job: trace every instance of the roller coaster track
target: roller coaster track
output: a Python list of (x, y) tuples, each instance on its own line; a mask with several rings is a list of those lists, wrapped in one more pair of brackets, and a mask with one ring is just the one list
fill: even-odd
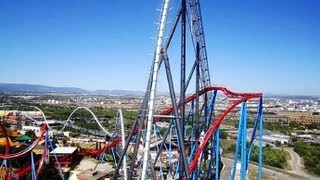
[(68, 124), (69, 123), (71, 122), (71, 119), (74, 113), (77, 112), (77, 111), (82, 109), (87, 111), (91, 114), (95, 121), (98, 125), (99, 127), (107, 136), (112, 137), (112, 133), (108, 132), (102, 125), (99, 121), (95, 114), (87, 107), (77, 107), (77, 108), (73, 110), (73, 111), (69, 116), (62, 129), (58, 131), (61, 132), (62, 132)]
[(46, 132), (48, 129), (47, 125), (43, 125), (42, 130), (39, 136), (34, 142), (33, 144), (32, 144), (27, 148), (17, 153), (13, 154), (0, 154), (0, 159), (11, 159), (19, 157), (24, 155), (34, 149), (34, 148), (41, 140), (43, 136)]
[[(229, 98), (238, 98), (238, 100), (236, 101), (220, 114), (218, 118), (213, 123), (205, 134), (203, 140), (199, 146), (193, 157), (188, 169), (189, 173), (193, 172), (197, 166), (197, 161), (210, 138), (211, 138), (215, 131), (220, 125), (226, 115), (230, 112), (237, 106), (243, 102), (245, 102), (250, 99), (262, 97), (262, 93), (236, 93), (227, 89), (228, 88), (217, 86), (211, 86), (203, 89), (198, 92), (200, 96), (208, 92), (217, 90), (222, 92)], [(9, 154), (9, 140), (7, 135), (7, 138), (5, 154), (0, 154), (0, 158), (5, 160), (10, 159), (16, 158), (24, 155), (31, 151), (41, 140), (46, 131), (49, 129), (48, 122), (43, 115), (46, 124), (44, 124), (40, 135), (32, 145), (18, 153), (13, 154)], [(66, 126), (71, 120), (71, 118), (75, 112), (81, 109), (87, 110), (93, 117), (99, 126), (108, 136), (112, 137), (112, 134), (107, 131), (100, 123), (95, 115), (89, 108), (85, 107), (78, 107), (71, 113), (66, 122), (64, 126), (59, 132), (63, 131)], [(119, 137), (115, 137), (113, 141), (107, 144), (99, 153), (101, 153), (118, 145), (123, 140)], [(173, 111), (173, 107), (170, 107), (160, 113), (162, 115), (170, 115)], [(185, 104), (188, 104), (196, 98), (196, 93), (185, 99)], [(154, 118), (153, 122), (157, 122), (161, 120), (160, 118)], [(38, 110), (44, 115), (40, 108), (32, 106)], [(138, 133), (138, 129), (135, 129), (134, 134)], [(37, 162), (38, 163), (42, 164), (43, 157), (42, 160)], [(6, 132), (3, 126), (1, 126), (5, 133)]]
[[(107, 136), (112, 137), (113, 135), (113, 134), (107, 131), (102, 125), (99, 121), (95, 114), (87, 107), (76, 107), (78, 108), (74, 109), (65, 122), (63, 127), (58, 131), (61, 132), (62, 132), (68, 124), (70, 124), (71, 121), (72, 123), (71, 119), (74, 113), (82, 109), (87, 111), (91, 114), (95, 121), (98, 125), (99, 127)], [(50, 126), (43, 111), (38, 107), (36, 106), (28, 106), (35, 109), (39, 111), (41, 114), (45, 123), (47, 128), (52, 131), (53, 130)], [(12, 105), (2, 105), (0, 108), (7, 107), (15, 107)], [(32, 117), (26, 116), (33, 121), (38, 122), (32, 118)], [(9, 140), (7, 137), (7, 142), (9, 142)], [(77, 128), (80, 129), (80, 127)]]
[[(200, 96), (208, 92), (217, 90), (222, 92), (229, 98), (240, 98), (230, 106), (220, 114), (220, 115), (216, 120), (211, 126), (205, 134), (203, 142), (202, 142), (197, 150), (193, 159), (189, 167), (189, 173), (190, 173), (195, 169), (197, 165), (197, 161), (201, 153), (209, 139), (210, 139), (215, 131), (220, 125), (225, 116), (230, 112), (238, 105), (241, 103), (253, 98), (258, 98), (262, 97), (262, 93), (238, 93), (231, 91), (224, 87), (216, 86), (212, 86), (202, 89), (199, 93)], [(121, 139), (118, 137), (105, 148), (109, 149), (114, 147), (120, 143)], [(170, 115), (173, 111), (173, 107), (171, 107), (159, 113), (162, 115)], [(185, 104), (189, 103), (192, 101), (196, 98), (196, 93), (185, 99)], [(160, 121), (160, 118), (154, 118), (154, 122), (156, 122)], [(138, 129), (134, 129), (134, 134), (138, 133)]]
[[(79, 107), (78, 107), (72, 111), (68, 118), (63, 125), (62, 129), (61, 129), (58, 131), (59, 133), (63, 131), (69, 124), (72, 124), (69, 122), (72, 122), (71, 119), (75, 112), (77, 112), (79, 110), (85, 110), (89, 112), (92, 116), (99, 127), (107, 136), (111, 137), (112, 135), (112, 133), (108, 132), (102, 125), (99, 121), (95, 114), (87, 107), (81, 107), (83, 106)], [(38, 110), (42, 115), (43, 117), (43, 119), (49, 130), (53, 130), (50, 126), (43, 111), (38, 107), (36, 106), (29, 106), (31, 107)], [(27, 117), (33, 121), (37, 121), (32, 118), (28, 116)], [(74, 127), (79, 130), (82, 128), (80, 127)], [(4, 107), (6, 107), (5, 105)]]
[[(87, 107), (76, 107), (78, 108), (74, 109), (65, 122), (63, 127), (57, 132), (62, 132), (68, 124), (70, 124), (71, 121), (72, 123), (71, 119), (75, 112), (79, 111), (77, 110), (82, 110), (82, 109), (87, 111), (91, 114), (95, 121), (98, 125), (99, 127), (107, 136), (112, 137), (113, 135), (113, 134), (107, 131), (102, 125), (99, 121), (95, 114)], [(41, 114), (46, 125), (46, 127), (47, 129), (52, 131), (53, 130), (50, 126), (43, 111), (38, 107), (36, 106), (28, 106), (35, 109), (39, 111)], [(15, 107), (12, 105), (2, 105), (0, 108), (7, 107)], [(35, 122), (37, 122), (37, 120), (34, 120), (32, 117), (26, 116), (30, 119)], [(9, 140), (7, 137), (7, 142), (9, 142)], [(79, 127), (78, 129), (80, 129)], [(119, 112), (118, 113), (119, 115)]]
[[(217, 86), (210, 86), (205, 88), (201, 90), (200, 89), (199, 96), (200, 96), (208, 92), (216, 90), (219, 91), (223, 92), (228, 98), (237, 98), (250, 97), (249, 99), (253, 98), (257, 98), (262, 96), (262, 94), (260, 93), (236, 93), (227, 89), (228, 88)], [(190, 96), (185, 99), (185, 104), (189, 103), (190, 102), (196, 98), (196, 93)], [(168, 109), (161, 112), (161, 115), (168, 115), (172, 113), (173, 111), (173, 107), (168, 108)], [(156, 121), (160, 120), (158, 119), (154, 120)]]
[(220, 125), (225, 116), (230, 112), (237, 106), (243, 102), (245, 102), (250, 99), (254, 98), (258, 98), (262, 96), (263, 95), (255, 94), (247, 94), (240, 99), (235, 102), (231, 105), (224, 111), (223, 111), (215, 121), (210, 127), (204, 136), (203, 140), (200, 145), (196, 152), (190, 165), (188, 170), (189, 172), (190, 173), (195, 170), (195, 169), (197, 166), (197, 162), (200, 155), (204, 149), (206, 145), (209, 140), (213, 135), (215, 131)]
[(4, 126), (2, 125), (0, 126), (3, 131), (6, 138), (5, 153), (6, 155), (9, 154), (10, 150), (10, 142), (8, 137), (7, 132)]
[[(6, 130), (1, 124), (1, 128), (4, 132), (6, 139), (6, 145), (5, 154), (3, 155), (0, 154), (0, 158), (3, 158), (5, 163), (7, 159), (11, 159), (19, 157), (25, 155), (29, 152), (33, 150), (35, 146), (37, 146), (41, 140), (43, 136), (49, 129), (47, 120), (45, 115), (41, 109), (35, 106), (29, 106), (36, 109), (41, 113), (46, 124), (44, 125), (43, 126), (41, 134), (33, 144), (27, 148), (22, 151), (21, 151), (18, 153), (13, 154), (9, 155), (10, 149), (9, 138), (7, 134)], [(44, 162), (46, 158), (47, 153), (46, 148), (47, 148), (45, 145), (43, 153), (41, 157), (35, 164), (39, 165), (36, 174), (37, 175), (39, 174), (42, 168)], [(26, 172), (29, 172), (32, 168), (30, 164), (19, 169), (14, 175), (19, 177), (24, 176)], [(4, 107), (15, 107), (11, 105), (2, 105), (4, 106), (0, 106), (1, 108)], [(34, 119), (28, 116), (27, 116), (30, 120), (37, 122)]]
[[(38, 110), (42, 115), (45, 123), (42, 127), (42, 130), (39, 136), (30, 146), (23, 150), (17, 153), (13, 154), (9, 154), (10, 152), (10, 143), (8, 135), (4, 126), (1, 125), (0, 127), (4, 133), (4, 135), (6, 139), (5, 150), (4, 154), (0, 154), (0, 159), (3, 159), (5, 163), (7, 161), (5, 160), (17, 158), (25, 155), (33, 150), (39, 143), (42, 139), (46, 132), (53, 129), (49, 126), (49, 124), (44, 113), (39, 107), (35, 106), (28, 106), (30, 107)], [(95, 114), (88, 108), (86, 107), (77, 107), (77, 108), (73, 110), (71, 114), (69, 116), (63, 127), (59, 132), (62, 132), (65, 128), (71, 121), (73, 114), (79, 110), (83, 109), (89, 112), (92, 116), (99, 127), (106, 135), (110, 137), (114, 137), (114, 133), (112, 134), (107, 131), (102, 125), (99, 121)], [(22, 167), (18, 170), (20, 171), (15, 172), (15, 176), (21, 177), (21, 176), (25, 175), (25, 173), (30, 171), (32, 169), (31, 165), (30, 165)], [(43, 154), (41, 157), (35, 164), (39, 165), (38, 169), (36, 174), (38, 175), (44, 162), (46, 156), (46, 152), (45, 150)], [(117, 115), (121, 122), (122, 128), (121, 127), (122, 134), (124, 133), (123, 124), (123, 118), (121, 110), (118, 110)], [(107, 146), (97, 152), (94, 153), (96, 154), (100, 154), (104, 152), (109, 147), (107, 143)], [(0, 107), (5, 107), (15, 107), (12, 105), (4, 105)], [(28, 116), (26, 117), (30, 118), (33, 121), (37, 121), (32, 118)]]

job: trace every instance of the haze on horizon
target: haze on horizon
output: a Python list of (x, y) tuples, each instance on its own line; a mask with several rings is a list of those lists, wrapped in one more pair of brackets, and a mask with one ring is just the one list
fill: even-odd
[[(22, 83), (58, 86), (77, 87), (90, 90), (109, 89), (144, 90), (146, 85), (152, 60), (152, 54), (155, 48), (155, 40), (149, 38), (157, 36), (157, 26), (152, 22), (158, 22), (159, 12), (155, 10), (161, 7), (162, 1), (146, 1), (140, 4), (133, 1), (96, 1), (74, 0), (42, 1), (38, 0), (22, 1), (13, 0), (1, 2), (0, 11), (0, 57), (1, 61), (0, 82), (7, 83)], [(250, 1), (240, 2), (203, 0), (202, 5), (202, 10), (212, 83), (225, 86), (235, 91), (258, 92), (277, 94), (320, 95), (319, 70), (320, 65), (319, 36), (320, 29), (319, 18), (320, 1), (314, 0), (307, 1), (293, 0), (271, 1)], [(175, 42), (171, 51), (173, 67), (177, 67), (180, 62), (177, 55), (179, 38), (175, 38)], [(160, 77), (159, 91), (166, 91), (165, 77)], [(170, 15), (169, 20), (174, 21), (174, 13), (178, 6), (179, 0), (170, 5), (174, 9)], [(179, 69), (175, 68), (173, 74), (176, 81), (179, 77)], [(186, 58), (194, 58), (191, 52)]]

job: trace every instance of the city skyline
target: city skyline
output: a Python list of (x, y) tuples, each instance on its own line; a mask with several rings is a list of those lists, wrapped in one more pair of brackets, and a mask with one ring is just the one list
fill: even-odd
[[(157, 27), (153, 22), (158, 22), (159, 12), (154, 9), (161, 7), (162, 1), (149, 1), (139, 4), (129, 1), (124, 2), (60, 1), (51, 2), (35, 1), (22, 2), (16, 1), (5, 1), (0, 8), (0, 57), (3, 68), (0, 72), (0, 82), (9, 83), (20, 83), (75, 87), (91, 90), (108, 89), (145, 90), (146, 84), (153, 56), (148, 55), (154, 53), (155, 43), (150, 37), (157, 35)], [(262, 92), (275, 94), (320, 95), (320, 84), (316, 82), (320, 74), (318, 70), (320, 54), (318, 50), (320, 26), (317, 22), (320, 16), (317, 12), (320, 3), (316, 1), (283, 1), (274, 3), (270, 1), (256, 2), (252, 1), (244, 2), (214, 2), (208, 1), (202, 1), (202, 10), (212, 83), (225, 86), (236, 91)], [(178, 5), (176, 1), (171, 6), (173, 10), (169, 20), (173, 21)], [(173, 72), (175, 79), (178, 79), (179, 70)], [(178, 58), (173, 60), (173, 65), (179, 63)], [(194, 57), (191, 52), (188, 57)], [(172, 52), (174, 58), (176, 53)]]

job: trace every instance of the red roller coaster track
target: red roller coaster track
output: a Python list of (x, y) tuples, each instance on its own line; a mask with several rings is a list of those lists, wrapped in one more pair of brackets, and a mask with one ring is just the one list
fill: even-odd
[[(216, 91), (221, 91), (229, 98), (241, 98), (235, 102), (224, 111), (221, 113), (217, 119), (211, 126), (206, 133), (202, 142), (197, 150), (189, 167), (189, 173), (191, 173), (197, 166), (197, 162), (199, 157), (201, 153), (205, 147), (208, 141), (212, 136), (215, 131), (220, 125), (225, 116), (232, 111), (235, 107), (241, 103), (253, 98), (258, 98), (262, 97), (262, 93), (236, 93), (231, 91), (224, 87), (219, 87), (213, 86), (205, 88), (199, 92), (199, 96), (207, 92), (218, 90)], [(194, 94), (185, 99), (185, 103), (189, 103), (190, 102), (196, 98), (196, 94)], [(168, 115), (172, 113), (173, 112), (173, 108), (172, 107), (160, 113), (163, 115)]]
[[(215, 131), (220, 125), (225, 116), (230, 112), (238, 105), (241, 103), (253, 98), (258, 98), (262, 97), (262, 93), (236, 93), (231, 91), (224, 87), (215, 86), (211, 86), (203, 89), (199, 92), (199, 96), (211, 91), (215, 91), (215, 90), (223, 92), (228, 98), (240, 98), (226, 109), (226, 110), (222, 112), (216, 120), (210, 127), (206, 133), (202, 142), (196, 152), (188, 169), (190, 174), (197, 166), (197, 162), (199, 157), (201, 153), (205, 147), (208, 141), (212, 136)], [(10, 159), (19, 157), (24, 155), (29, 152), (39, 143), (47, 129), (48, 129), (46, 125), (44, 125), (41, 133), (34, 143), (24, 150), (18, 153), (13, 154), (9, 154), (9, 147), (8, 145), (9, 141), (8, 136), (6, 136), (7, 140), (7, 144), (5, 154), (0, 154), (0, 159)], [(116, 138), (104, 148), (100, 151), (95, 152), (94, 154), (101, 153), (106, 150), (114, 147), (121, 142), (121, 138)], [(171, 107), (161, 112), (161, 115), (170, 115), (173, 111), (173, 107)], [(196, 94), (193, 94), (185, 99), (185, 104), (189, 103), (196, 98)], [(138, 129), (134, 129), (134, 134), (138, 133)], [(161, 120), (155, 117), (154, 122)], [(43, 157), (40, 162), (39, 160), (37, 163), (41, 163), (43, 161)], [(4, 131), (6, 135), (6, 131), (4, 130)]]
[(235, 102), (224, 111), (220, 114), (216, 121), (212, 124), (206, 133), (199, 147), (196, 152), (190, 165), (188, 170), (189, 172), (190, 173), (195, 170), (195, 169), (197, 166), (197, 162), (199, 157), (206, 145), (208, 141), (212, 136), (215, 131), (220, 125), (225, 116), (230, 112), (238, 105), (241, 103), (253, 98), (258, 98), (262, 96), (263, 95), (255, 94), (247, 94), (240, 99)]
[(2, 129), (6, 138), (5, 151), (5, 155), (8, 155), (10, 151), (10, 143), (9, 138), (7, 134), (7, 132), (4, 126), (2, 125), (1, 124), (1, 129)]
[[(24, 155), (34, 149), (34, 148), (41, 140), (44, 134), (47, 130), (47, 125), (43, 125), (43, 127), (40, 135), (34, 142), (34, 143), (27, 148), (17, 153), (13, 154), (0, 154), (0, 158), (3, 159), (11, 159), (19, 157)], [(6, 136), (7, 138), (8, 139), (8, 136)], [(8, 140), (6, 141), (8, 142)]]
[[(210, 139), (215, 131), (220, 125), (225, 116), (233, 110), (237, 105), (250, 99), (262, 97), (262, 93), (236, 93), (231, 91), (224, 87), (215, 86), (211, 86), (203, 89), (199, 92), (199, 96), (203, 95), (203, 94), (211, 91), (215, 91), (215, 90), (223, 92), (228, 98), (240, 98), (231, 105), (224, 111), (223, 111), (217, 119), (210, 127), (206, 133), (202, 142), (197, 150), (189, 167), (189, 173), (191, 173), (197, 166), (197, 162), (200, 155), (209, 139)], [(121, 138), (116, 138), (115, 140), (108, 145), (106, 149), (108, 149), (114, 147), (121, 142)], [(171, 107), (161, 112), (161, 115), (168, 115), (172, 113), (173, 111), (173, 107)], [(196, 94), (194, 94), (185, 99), (185, 104), (186, 104), (190, 102), (196, 98)], [(138, 129), (134, 129), (134, 134), (138, 132)], [(154, 122), (161, 120), (158, 118), (153, 120), (155, 121)]]
[[(18, 153), (13, 154), (9, 154), (10, 150), (9, 138), (5, 129), (2, 125), (1, 128), (3, 130), (6, 137), (6, 145), (5, 154), (0, 154), (0, 158), (3, 159), (11, 159), (19, 157), (24, 155), (33, 150), (36, 145), (40, 142), (44, 134), (48, 130), (46, 125), (44, 125), (42, 129), (42, 131), (40, 135), (32, 145)], [(15, 176), (16, 175), (19, 177), (23, 176), (32, 169), (30, 164), (19, 169), (19, 171), (15, 172)], [(41, 158), (34, 164), (39, 164), (37, 175), (38, 175), (41, 169), (45, 156), (46, 151), (44, 149), (44, 152)], [(9, 176), (8, 177), (9, 179)]]

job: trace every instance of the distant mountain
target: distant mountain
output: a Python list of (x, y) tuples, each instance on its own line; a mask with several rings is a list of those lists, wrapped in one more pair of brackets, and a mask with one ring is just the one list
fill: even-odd
[(303, 100), (311, 99), (320, 98), (320, 95), (284, 95), (278, 94), (280, 95), (274, 94), (264, 94), (264, 97), (270, 98), (274, 98), (289, 99), (305, 99)]
[(76, 94), (82, 94), (89, 93), (89, 91), (80, 88), (70, 87), (55, 87), (42, 85), (28, 84), (8, 83), (0, 83), (0, 93), (10, 94), (17, 93), (57, 93)]
[(51, 93), (70, 94), (78, 94), (109, 95), (143, 95), (144, 93), (143, 91), (139, 91), (121, 90), (99, 90), (91, 91), (79, 88), (71, 87), (56, 87), (41, 85), (30, 84), (10, 83), (0, 83), (0, 93), (5, 94), (19, 94), (23, 93), (36, 94), (47, 94)]
[[(95, 90), (91, 91), (80, 88), (72, 87), (57, 87), (42, 85), (31, 84), (15, 83), (0, 83), (0, 94), (80, 94), (103, 95), (123, 95), (138, 96), (142, 96), (146, 93), (144, 91), (124, 90)], [(264, 93), (264, 97), (271, 98), (295, 99), (320, 99), (320, 94), (319, 96), (311, 95), (290, 95), (280, 94)], [(168, 96), (171, 95), (167, 92), (157, 92), (157, 95), (164, 96)], [(176, 95), (179, 96), (179, 94)]]

